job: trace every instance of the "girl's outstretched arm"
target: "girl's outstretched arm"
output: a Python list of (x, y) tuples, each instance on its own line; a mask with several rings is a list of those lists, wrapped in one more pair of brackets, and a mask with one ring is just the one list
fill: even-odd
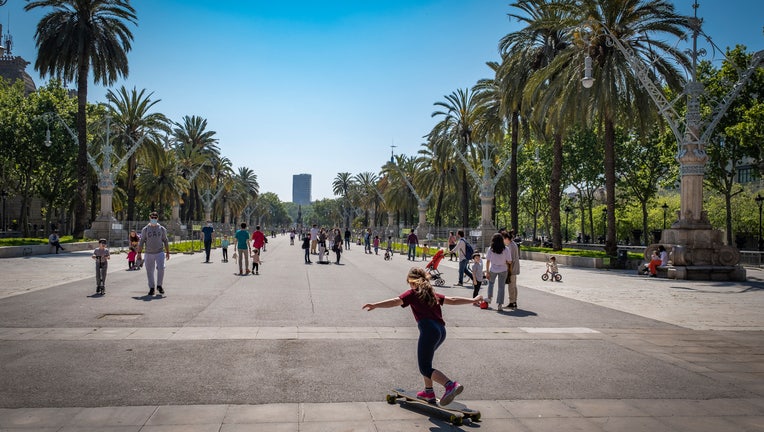
[(484, 298), (480, 295), (473, 298), (459, 297), (454, 297), (446, 296), (443, 303), (450, 305), (461, 305), (477, 303), (481, 302)]
[(404, 302), (399, 297), (395, 297), (390, 299), (374, 303), (365, 304), (362, 308), (368, 311), (378, 308), (389, 308), (397, 306), (401, 306)]

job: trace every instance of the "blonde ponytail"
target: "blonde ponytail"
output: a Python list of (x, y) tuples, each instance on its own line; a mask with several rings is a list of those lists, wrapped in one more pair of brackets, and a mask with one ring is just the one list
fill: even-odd
[(407, 277), (407, 282), (414, 285), (414, 289), (418, 298), (424, 303), (430, 306), (435, 306), (438, 302), (433, 288), (430, 282), (430, 276), (423, 268), (413, 267), (409, 271)]

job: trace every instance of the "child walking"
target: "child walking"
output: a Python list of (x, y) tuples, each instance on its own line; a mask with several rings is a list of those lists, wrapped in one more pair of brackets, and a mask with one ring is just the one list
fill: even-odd
[(380, 239), (378, 235), (375, 235), (373, 242), (374, 251), (375, 255), (379, 255), (378, 254), (380, 243)]
[(479, 252), (474, 252), (472, 258), (471, 270), (474, 276), (473, 281), (473, 297), (477, 297), (479, 293), (484, 278), (484, 274), (482, 260), (481, 256)]
[(95, 261), (96, 279), (97, 287), (96, 294), (105, 295), (105, 282), (108, 266), (108, 261), (110, 258), (110, 253), (107, 247), (107, 239), (100, 239), (99, 242), (98, 248), (94, 250), (92, 257)]
[(433, 381), (445, 387), (445, 392), (440, 401), (440, 405), (448, 405), (463, 391), (464, 387), (456, 381), (452, 381), (442, 372), (433, 368), (432, 364), (435, 352), (440, 345), (446, 340), (446, 330), (441, 308), (442, 304), (461, 305), (481, 302), (483, 297), (479, 296), (473, 298), (459, 297), (449, 297), (435, 292), (430, 282), (428, 273), (422, 268), (412, 267), (409, 271), (406, 279), (410, 289), (404, 292), (397, 297), (374, 303), (365, 304), (362, 308), (369, 311), (379, 308), (391, 308), (397, 306), (405, 307), (410, 306), (420, 332), (417, 349), (417, 353), (419, 369), (423, 377), (425, 389), (417, 393), (418, 398), (429, 403), (435, 403), (436, 399), (433, 387)]
[(227, 235), (224, 235), (222, 240), (221, 241), (221, 245), (222, 253), (223, 257), (222, 262), (228, 262), (228, 248), (230, 244), (230, 242)]
[(255, 248), (254, 250), (253, 248), (252, 259), (252, 272), (257, 275), (259, 274), (259, 267), (260, 261), (259, 250)]
[(136, 270), (138, 269), (135, 264), (135, 262), (137, 254), (135, 248), (136, 247), (131, 246), (127, 255), (128, 265), (128, 270)]

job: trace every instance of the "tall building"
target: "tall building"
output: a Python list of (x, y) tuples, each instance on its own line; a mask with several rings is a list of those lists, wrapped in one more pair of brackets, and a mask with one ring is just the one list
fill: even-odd
[(311, 174), (298, 174), (293, 176), (293, 181), (292, 202), (301, 205), (309, 205), (311, 202)]

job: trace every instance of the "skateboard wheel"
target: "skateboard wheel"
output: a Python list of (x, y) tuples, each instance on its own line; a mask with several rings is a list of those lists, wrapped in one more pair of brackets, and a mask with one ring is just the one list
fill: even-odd
[(395, 404), (397, 398), (396, 397), (396, 396), (387, 394), (386, 399), (387, 403), (391, 404)]
[(479, 422), (481, 418), (481, 413), (477, 413), (471, 417), (472, 420), (476, 422)]
[(450, 420), (452, 424), (456, 426), (460, 426), (463, 424), (462, 417), (461, 417), (455, 415), (451, 415)]

